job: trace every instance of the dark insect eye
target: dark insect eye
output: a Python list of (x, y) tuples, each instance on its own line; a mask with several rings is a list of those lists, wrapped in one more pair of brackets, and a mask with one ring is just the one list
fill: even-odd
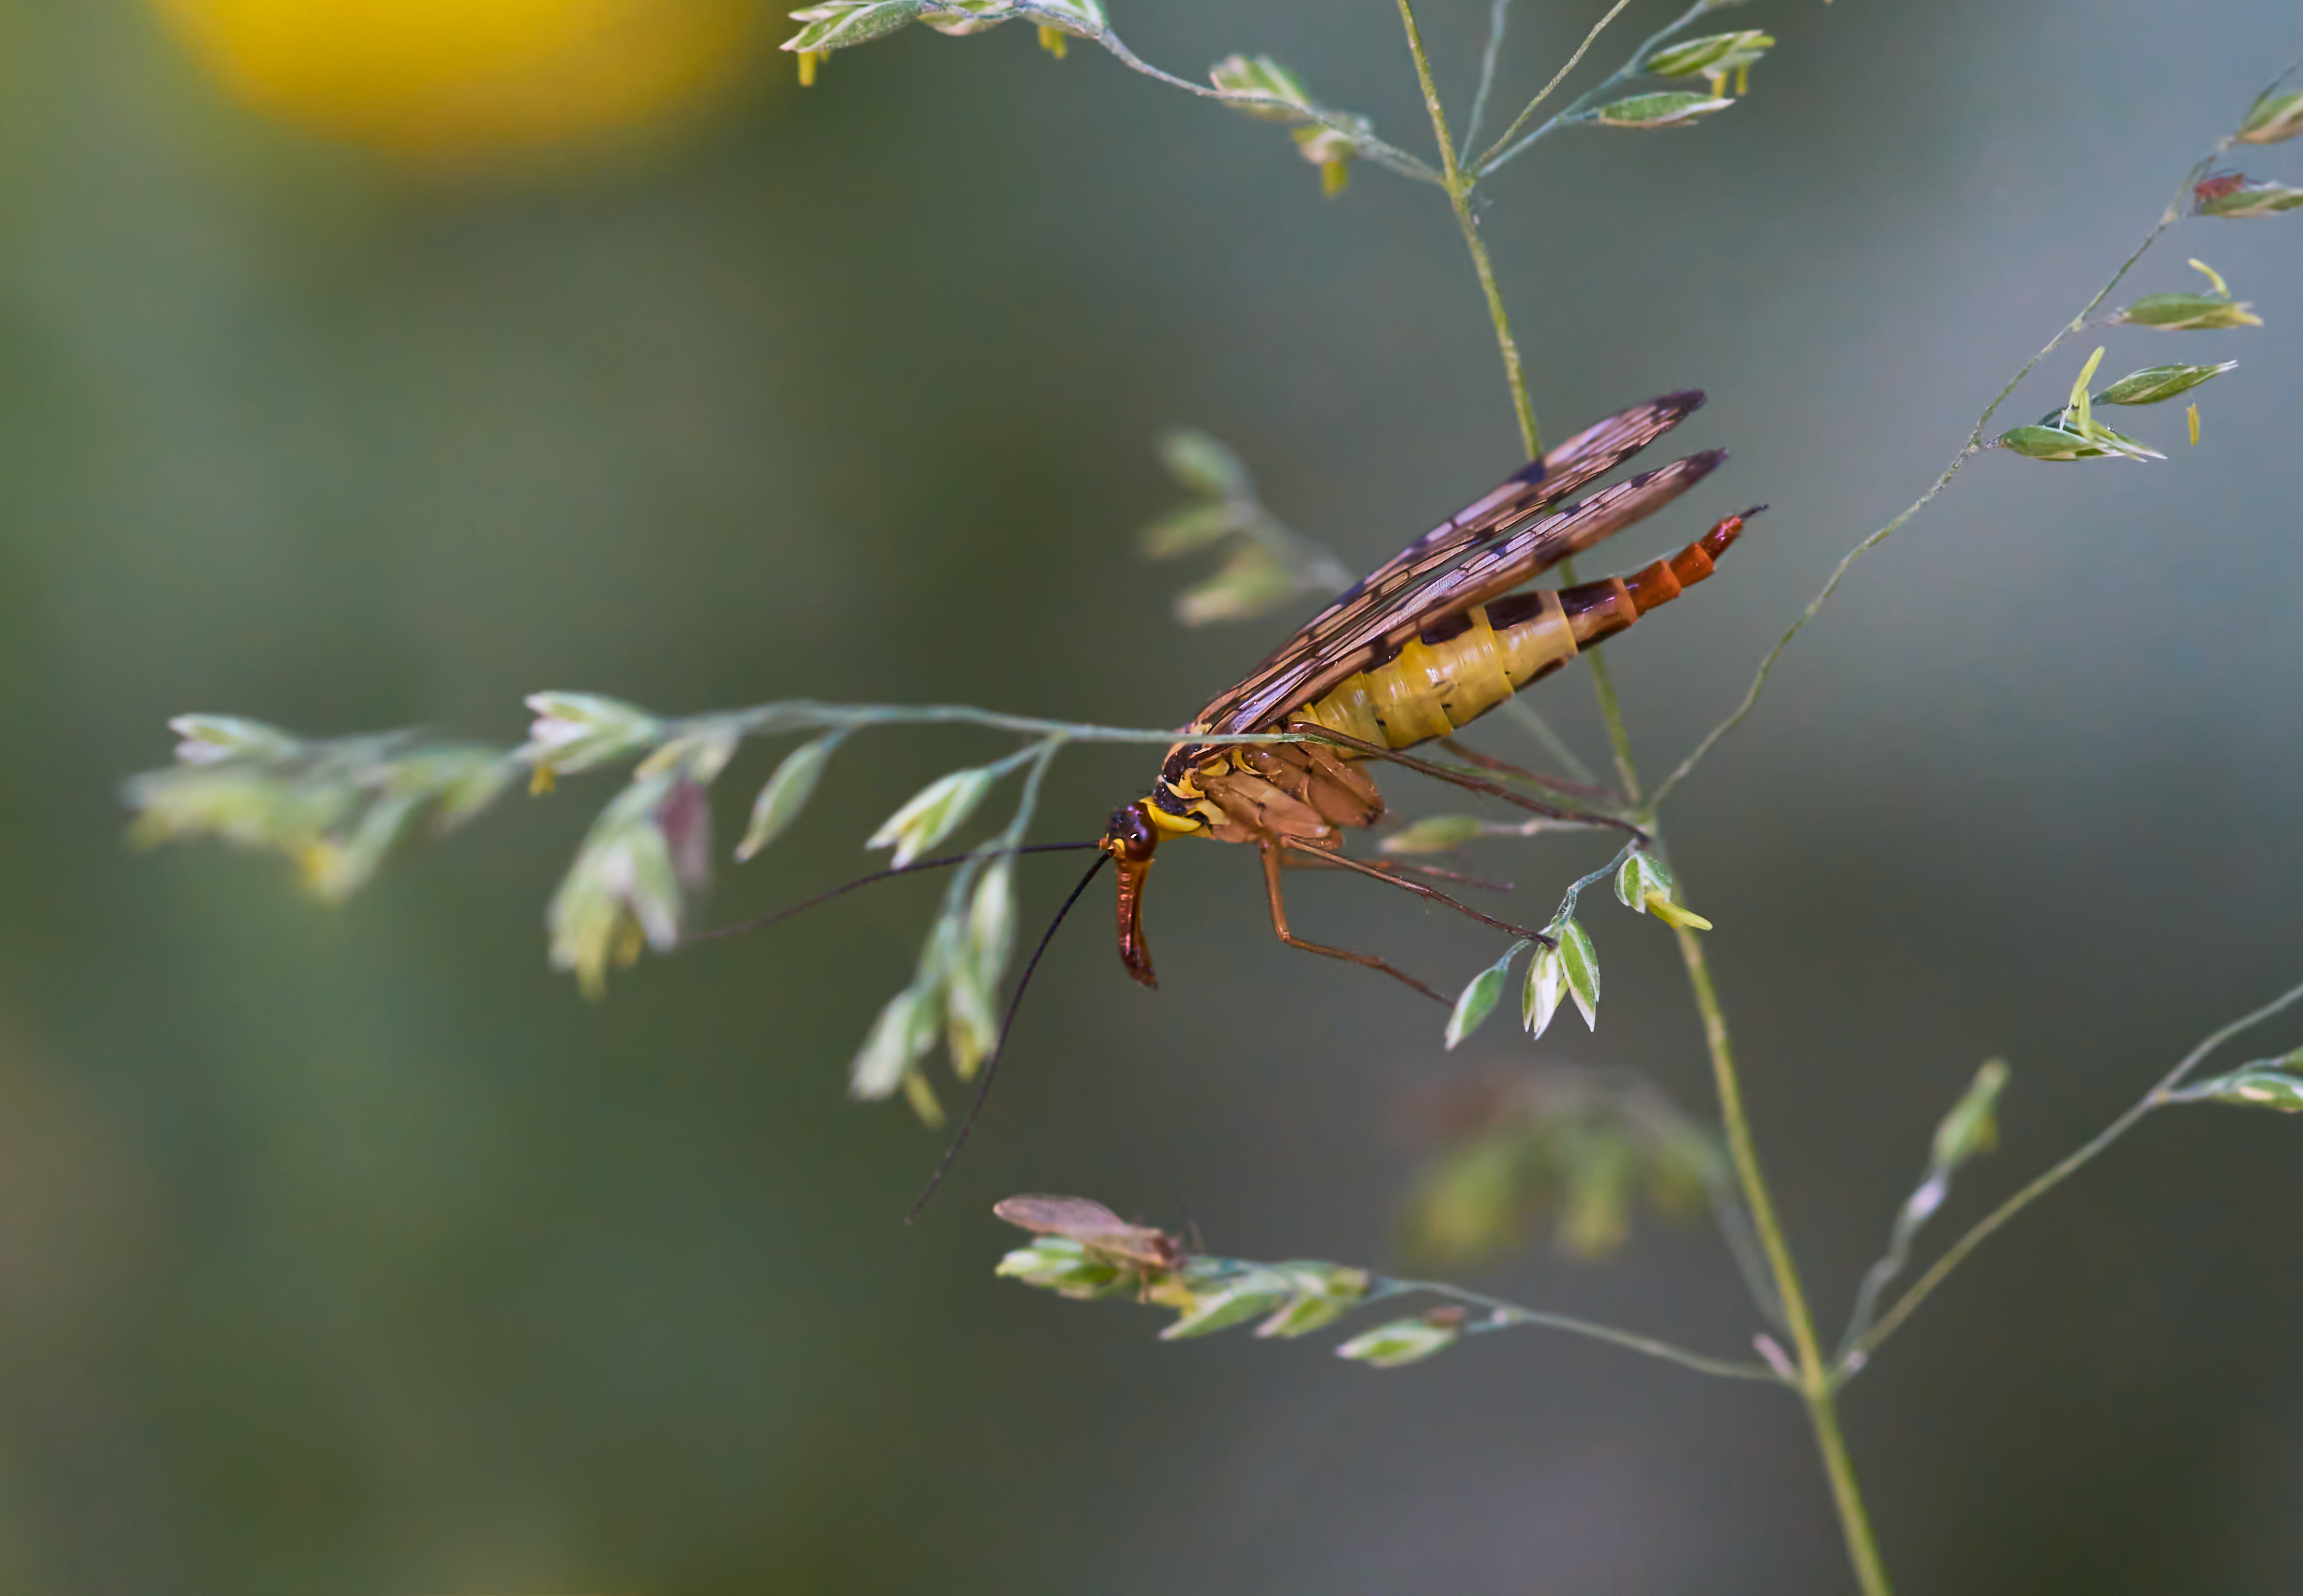
[(1112, 851), (1128, 861), (1140, 861), (1150, 857), (1158, 840), (1155, 830), (1143, 813), (1141, 802), (1122, 806), (1113, 812), (1106, 835), (1106, 842), (1114, 845)]

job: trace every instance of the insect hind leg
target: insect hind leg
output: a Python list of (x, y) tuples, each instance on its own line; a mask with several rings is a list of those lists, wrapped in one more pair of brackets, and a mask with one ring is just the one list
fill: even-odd
[(1447, 907), (1489, 927), (1548, 946), (1555, 945), (1556, 939), (1546, 933), (1490, 916), (1431, 887), (1407, 880), (1382, 866), (1337, 853), (1329, 853), (1290, 839), (1282, 838), (1280, 847), (1317, 856), (1328, 864), (1361, 874)]
[(1259, 843), (1274, 933), (1282, 942), (1295, 948), (1381, 971), (1444, 1006), (1453, 1001), (1440, 992), (1377, 957), (1315, 942), (1295, 935), (1288, 927), (1281, 884), (1281, 849), (1276, 841), (1266, 841)]
[(1556, 791), (1598, 801), (1621, 803), (1622, 794), (1612, 788), (1569, 781), (1510, 764), (1466, 745), (1453, 738), (1441, 738), (1438, 744), (1465, 762), (1499, 774)]
[(1469, 790), (1501, 799), (1523, 809), (1551, 818), (1619, 829), (1645, 842), (1649, 834), (1637, 824), (1618, 815), (1566, 808), (1531, 799), (1497, 782), (1473, 776), (1341, 733), (1312, 722), (1297, 721), (1289, 722), (1285, 730), (1337, 746), (1369, 758), (1379, 758)]
[[(1516, 891), (1515, 882), (1489, 879), (1419, 862), (1395, 859), (1386, 862), (1371, 864), (1371, 867), (1388, 875), (1415, 874), (1502, 893)], [(1323, 849), (1315, 856), (1290, 849), (1283, 861), (1283, 868), (1303, 869), (1324, 866), (1339, 868)]]

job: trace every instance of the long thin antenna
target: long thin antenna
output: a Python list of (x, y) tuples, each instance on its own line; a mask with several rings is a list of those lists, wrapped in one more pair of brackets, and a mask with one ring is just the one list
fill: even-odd
[(1063, 920), (1111, 856), (1101, 852), (1059, 908), (1022, 971), (991, 1056), (983, 1065), (979, 1085), (968, 1112), (936, 1168), (927, 1186), (905, 1217), (906, 1225), (914, 1222), (937, 1192), (951, 1167), (968, 1141), (986, 1103), (1023, 998), (1035, 970)]
[(756, 931), (817, 907), (861, 886), (899, 876), (957, 865), (971, 858), (1084, 849), (1100, 846), (1092, 841), (1025, 845), (984, 855), (971, 852), (919, 861), (864, 875), (796, 905), (728, 926), (689, 933), (680, 940), (685, 944), (727, 938)]

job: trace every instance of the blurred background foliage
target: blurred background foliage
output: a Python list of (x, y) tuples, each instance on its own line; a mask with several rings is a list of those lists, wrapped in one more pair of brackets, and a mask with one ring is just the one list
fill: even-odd
[(1422, 1109), (1435, 1152), (1415, 1178), (1405, 1211), (1403, 1243), (1408, 1258), (1432, 1271), (1458, 1271), (1490, 1262), (1528, 1245), (1540, 1220), (1550, 1220), (1556, 1246), (1568, 1254), (1596, 1260), (1612, 1254), (1630, 1238), (1636, 1209), (1678, 1220), (1703, 1212), (1715, 1192), (1733, 1208), (1733, 1179), (1717, 1141), (1643, 1081), (1564, 1069), (1531, 1071), (1523, 1068), (1460, 1077), (1430, 1094)]
[(708, 103), (752, 64), (775, 21), (753, 0), (155, 0), (224, 89), (247, 106), (302, 127), (427, 166), (470, 169), (525, 161), (570, 147), (588, 154), (612, 136), (639, 136), (654, 123)]
[[(169, 714), (232, 709), (316, 734), (414, 723), (510, 741), (526, 691), (586, 688), (675, 710), (788, 696), (959, 701), (1118, 723), (1173, 723), (1269, 646), (1261, 628), (1182, 632), (1131, 535), (1174, 501), (1151, 443), (1184, 422), (1237, 446), (1274, 513), (1362, 570), (1512, 465), (1514, 435), (1483, 315), (1437, 195), (1371, 173), (1332, 204), (1285, 139), (1016, 29), (963, 41), (910, 32), (792, 89), (756, 15), (715, 0), (332, 5), (9, 0), (0, 122), (0, 1587), (36, 1591), (1833, 1590), (1842, 1556), (1794, 1406), (1528, 1332), (1390, 1377), (1245, 1338), (1161, 1347), (1140, 1314), (1088, 1314), (993, 1281), (995, 1195), (1076, 1189), (1237, 1254), (1385, 1262), (1418, 1148), (1407, 1105), (1451, 1070), (1424, 1004), (1270, 942), (1248, 859), (1176, 849), (1151, 904), (1163, 990), (1127, 983), (1097, 912), (1053, 950), (986, 1132), (924, 1224), (896, 1223), (938, 1148), (905, 1112), (843, 1100), (852, 1044), (908, 967), (936, 888), (899, 883), (777, 933), (648, 965), (597, 1006), (545, 971), (538, 916), (603, 781), (503, 808), (336, 909), (217, 849), (126, 854), (116, 782), (164, 758)], [(2294, 977), (2297, 845), (2296, 232), (2278, 222), (2189, 224), (2131, 286), (2188, 290), (2198, 253), (2269, 320), (2248, 333), (2114, 335), (2111, 368), (2231, 355), (2196, 451), (2138, 412), (2170, 463), (2062, 469), (1995, 455), (1860, 572), (1675, 815), (1785, 1212), (1821, 1299), (1843, 1304), (1978, 1058), (2012, 1060), (2001, 1152), (1961, 1182), (1953, 1220), (2098, 1126), (2192, 1038)], [(2289, 5), (1767, 4), (1747, 13), (1782, 40), (1750, 99), (1692, 134), (1565, 139), (1498, 179), (1486, 219), (1551, 430), (1685, 384), (1712, 392), (1688, 442), (1736, 451), (1714, 497), (1619, 553), (1627, 566), (1753, 499), (1775, 504), (1720, 576), (1613, 655), (1651, 769), (1716, 717), (1834, 559), (1931, 477), (1998, 382), (2082, 301), (2295, 41)], [(2303, 1578), (2294, 1124), (2207, 1110), (2164, 1119), (1988, 1249), (1852, 1390), (1849, 1423), (1890, 1562), (1911, 1589), (2290, 1590)], [(1178, 0), (1117, 21), (1171, 69), (1266, 48), (1411, 146), (1421, 114), (1388, 9)], [(1534, 1248), (1475, 1277), (1506, 1295), (1739, 1354), (1751, 1321), (1714, 1235), (1647, 1227), (1604, 1265)], [(1689, 1106), (1708, 1102), (1694, 1023), (1660, 930), (1607, 915), (1606, 1026), (1483, 1034), (1465, 1067), (1637, 1066)], [(730, 916), (853, 874), (869, 828), (929, 775), (990, 751), (961, 732), (857, 739), (793, 838), (721, 884)], [(1454, 982), (1493, 958), (1492, 938), (1337, 881), (1305, 881), (1302, 923)], [(1089, 834), (1150, 776), (1142, 755), (1108, 748), (1058, 769), (1043, 834)], [(1541, 900), (1608, 845), (1544, 837), (1474, 848)], [(1445, 0), (1423, 18), (1447, 84), (1468, 86), (1487, 6)], [(1506, 82), (1537, 83), (1590, 19), (1528, 7)], [(2011, 420), (2059, 404), (2071, 368), (2050, 364)], [(1581, 681), (1544, 699), (1595, 750)], [(1027, 923), (1070, 872), (1026, 875)], [(1460, 806), (1389, 779), (1404, 813)]]

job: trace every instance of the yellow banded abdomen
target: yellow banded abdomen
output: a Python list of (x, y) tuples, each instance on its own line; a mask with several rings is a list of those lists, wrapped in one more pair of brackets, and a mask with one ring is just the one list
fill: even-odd
[(1469, 611), (1469, 626), (1438, 641), (1413, 638), (1390, 662), (1348, 678), (1295, 715), (1354, 739), (1396, 749), (1451, 734), (1579, 652), (1575, 632), (1556, 593), (1528, 595), (1539, 601), (1536, 612), (1497, 631), (1491, 626), (1484, 605)]

